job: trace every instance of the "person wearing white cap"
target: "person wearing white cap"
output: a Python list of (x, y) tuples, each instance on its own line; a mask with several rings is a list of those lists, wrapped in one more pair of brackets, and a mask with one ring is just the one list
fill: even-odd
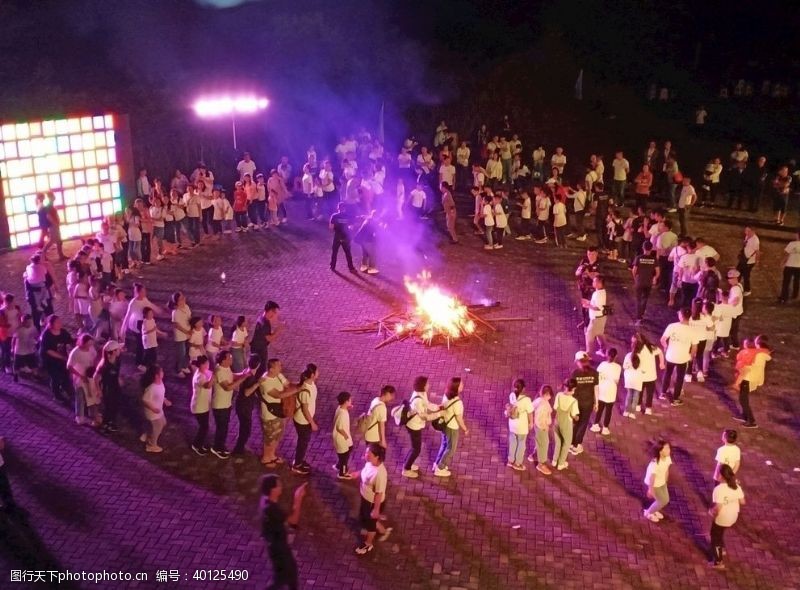
[(732, 319), (730, 331), (730, 348), (735, 350), (739, 349), (738, 331), (740, 318), (744, 311), (743, 306), (744, 291), (740, 283), (741, 274), (739, 270), (733, 268), (728, 270), (727, 277), (730, 287), (727, 297), (726, 303), (732, 307)]

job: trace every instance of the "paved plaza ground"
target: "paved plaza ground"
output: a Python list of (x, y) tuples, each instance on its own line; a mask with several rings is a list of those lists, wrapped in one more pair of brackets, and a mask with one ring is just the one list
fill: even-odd
[[(706, 385), (688, 384), (685, 406), (673, 409), (658, 401), (653, 416), (630, 421), (615, 414), (608, 437), (587, 433), (585, 454), (571, 459), (569, 470), (546, 477), (532, 470), (520, 474), (505, 467), (507, 428), (502, 412), (513, 378), (523, 376), (534, 389), (545, 382), (555, 385), (568, 374), (575, 351), (584, 347), (572, 274), (582, 250), (575, 241), (568, 250), (511, 241), (503, 251), (484, 252), (474, 236), (463, 234), (462, 245), (449, 246), (438, 232), (421, 239), (417, 248), (386, 247), (381, 251), (379, 276), (350, 275), (341, 259), (337, 275), (328, 269), (329, 235), (325, 226), (301, 221), (270, 232), (232, 236), (142, 271), (152, 301), (164, 304), (176, 287), (184, 291), (194, 312), (223, 314), (226, 326), (241, 312), (253, 320), (267, 299), (279, 301), (284, 332), (269, 351), (283, 360), (287, 376), (294, 380), (308, 361), (320, 365), (318, 423), (309, 456), (313, 469), (300, 528), (293, 541), (304, 589), (521, 589), (525, 588), (774, 589), (800, 588), (800, 551), (797, 547), (800, 482), (800, 387), (796, 376), (800, 305), (777, 307), (780, 252), (792, 235), (786, 230), (757, 225), (765, 255), (754, 275), (754, 295), (747, 299), (741, 334), (769, 333), (776, 349), (765, 387), (753, 396), (760, 429), (740, 431), (743, 454), (741, 481), (748, 503), (727, 539), (728, 569), (722, 573), (708, 568), (706, 552), (714, 455), (722, 428), (731, 427), (736, 396), (724, 387), (731, 377), (731, 362), (718, 360)], [(189, 385), (169, 376), (166, 395), (172, 400), (160, 455), (146, 455), (139, 442), (138, 392), (131, 374), (127, 418), (120, 433), (106, 436), (74, 424), (69, 409), (53, 403), (45, 385), (0, 377), (0, 433), (7, 437), (6, 459), (15, 493), (27, 517), (0, 516), (0, 588), (47, 587), (10, 583), (10, 570), (124, 571), (149, 573), (147, 583), (65, 584), (61, 588), (263, 588), (272, 573), (257, 522), (257, 482), (264, 469), (253, 454), (242, 464), (194, 455), (188, 446), (196, 424), (189, 413)], [(429, 375), (437, 395), (453, 375), (467, 380), (464, 397), (470, 434), (463, 438), (448, 480), (437, 479), (428, 471), (439, 443), (437, 432), (426, 431), (419, 481), (400, 478), (400, 462), (409, 445), (405, 433), (390, 423), (387, 464), (390, 474), (387, 511), (395, 530), (391, 538), (366, 557), (355, 557), (357, 484), (336, 481), (330, 433), (336, 393), (348, 389), (355, 397), (354, 419), (382, 384), (393, 383), (405, 398), (418, 374)], [(402, 278), (423, 268), (468, 303), (499, 301), (502, 306), (484, 317), (528, 317), (528, 322), (501, 323), (485, 340), (430, 348), (407, 340), (375, 351), (379, 336), (340, 332), (344, 327), (383, 316), (406, 302)], [(672, 441), (671, 500), (659, 525), (642, 519), (647, 442), (660, 435)], [(745, 216), (717, 210), (696, 212), (691, 229), (722, 251), (724, 262), (733, 264)], [(623, 350), (633, 329), (630, 279), (621, 263), (603, 262), (616, 312), (608, 325), (614, 343)], [(0, 289), (22, 294), (21, 276), (28, 252), (0, 255)], [(248, 582), (195, 582), (193, 572), (204, 569), (249, 570)], [(659, 294), (651, 305), (646, 331), (655, 338), (672, 318)], [(284, 469), (285, 501), (302, 478)], [(156, 583), (156, 570), (177, 570), (180, 581)], [(289, 428), (280, 448), (284, 457), (294, 450), (295, 433)], [(256, 424), (249, 448), (257, 450), (261, 439)], [(362, 464), (363, 444), (356, 450), (353, 466)], [(165, 359), (172, 359), (168, 339), (161, 348)]]

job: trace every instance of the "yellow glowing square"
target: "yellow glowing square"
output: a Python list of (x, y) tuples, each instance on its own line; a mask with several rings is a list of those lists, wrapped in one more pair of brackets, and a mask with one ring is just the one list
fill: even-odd
[(114, 209), (114, 213), (118, 213), (122, 212), (123, 208), (123, 204), (121, 199), (116, 199), (113, 201)]
[(29, 125), (26, 123), (20, 123), (16, 125), (16, 131), (17, 139), (26, 139), (30, 137), (29, 129)]
[(52, 136), (56, 134), (56, 126), (55, 121), (42, 121), (42, 132), (44, 136), (48, 137)]
[(69, 224), (78, 221), (78, 211), (77, 207), (73, 206), (68, 206), (64, 209), (65, 213), (66, 220)]
[(95, 132), (94, 137), (95, 147), (106, 147), (106, 138), (104, 132)]
[(58, 136), (57, 139), (57, 151), (61, 153), (70, 152), (70, 144), (68, 136)]
[(91, 131), (92, 129), (92, 118), (90, 117), (84, 117), (80, 119), (81, 130), (84, 131)]
[(24, 197), (16, 197), (11, 200), (11, 210), (9, 213), (13, 215), (18, 214), (25, 213), (25, 201)]
[(80, 222), (79, 228), (80, 235), (87, 235), (92, 233), (92, 225), (90, 220)]
[(107, 151), (103, 149), (95, 151), (96, 161), (96, 165), (100, 166), (104, 166), (108, 164), (108, 160)]
[(97, 218), (102, 217), (102, 208), (100, 202), (96, 202), (89, 205), (90, 217), (93, 218)]
[(84, 151), (84, 161), (86, 167), (92, 167), (96, 165), (96, 156), (94, 150), (90, 151)]
[(20, 233), (16, 234), (17, 242), (17, 246), (22, 247), (31, 244), (30, 237), (27, 233)]
[(85, 176), (85, 172), (82, 170), (75, 170), (74, 172), (73, 170), (75, 186), (76, 185), (82, 185), (86, 183)]
[(69, 133), (69, 124), (67, 120), (63, 119), (61, 120), (56, 120), (55, 123), (56, 135), (63, 135)]
[(84, 220), (88, 218), (89, 216), (89, 209), (88, 205), (84, 204), (77, 206), (77, 211), (78, 217), (80, 220)]
[(3, 140), (7, 141), (12, 140), (10, 141), (14, 141), (17, 137), (14, 124), (7, 124), (0, 127), (0, 131), (2, 134)]
[(115, 139), (115, 135), (114, 131), (107, 131), (106, 134), (106, 145), (110, 147), (112, 147), (116, 145)]
[(4, 146), (5, 156), (6, 159), (17, 158), (17, 147), (15, 141), (11, 141), (9, 142), (4, 142)]
[(104, 117), (102, 116), (94, 116), (93, 119), (93, 125), (94, 129), (103, 129), (105, 126)]
[(30, 134), (32, 137), (41, 136), (42, 134), (42, 122), (34, 122), (30, 123), (29, 122)]
[(99, 179), (103, 181), (105, 181), (109, 180), (109, 174), (108, 169), (104, 168), (101, 168), (99, 172)]
[(96, 184), (87, 187), (89, 202), (100, 201), (100, 195), (99, 186)]
[(91, 231), (94, 235), (95, 234), (101, 230), (102, 222), (103, 224), (102, 214), (97, 216), (98, 218), (94, 219), (90, 221), (91, 225)]
[(60, 174), (56, 173), (54, 174), (50, 174), (49, 177), (49, 186), (52, 188), (61, 188), (61, 178)]
[(57, 170), (62, 170), (67, 171), (72, 168), (72, 160), (70, 154), (63, 154), (58, 157), (58, 166)]
[(38, 221), (34, 223), (31, 219), (37, 219), (37, 215), (35, 213), (31, 213), (32, 211), (36, 211), (36, 195), (27, 195), (25, 198), (25, 209), (29, 214), (29, 223), (28, 221), (30, 227), (38, 227)]
[(83, 153), (80, 152), (72, 154), (72, 168), (79, 169), (84, 167), (84, 162)]
[(94, 135), (92, 132), (82, 133), (82, 141), (84, 150), (92, 150), (95, 148)]
[(19, 160), (20, 165), (20, 169), (21, 169), (24, 175), (33, 175), (33, 159), (29, 158)]
[(37, 192), (41, 192), (46, 191), (50, 189), (48, 177), (47, 175), (40, 175), (36, 177), (36, 188)]
[(29, 229), (30, 228), (35, 228), (39, 227), (38, 218), (39, 217), (35, 214), (28, 214), (27, 219)]
[(66, 171), (61, 173), (61, 185), (64, 187), (74, 187), (74, 179), (72, 171)]
[(118, 181), (119, 179), (119, 169), (117, 165), (111, 165), (109, 168), (109, 172), (110, 180), (113, 181)]
[(19, 160), (8, 160), (5, 164), (5, 169), (6, 170), (2, 171), (3, 176), (11, 178), (16, 178), (22, 175), (21, 168)]
[(6, 197), (10, 196), (10, 189), (8, 180), (3, 180), (2, 183), (3, 193)]
[(41, 233), (39, 229), (34, 229), (36, 230), (31, 230), (28, 234), (30, 241), (31, 244), (38, 244), (40, 241)]
[(4, 161), (0, 161), (0, 177), (8, 177), (8, 166), (6, 162)]
[(60, 156), (53, 154), (46, 156), (46, 171), (49, 173), (57, 172), (60, 171)]
[(116, 163), (117, 159), (116, 158), (116, 152), (113, 148), (107, 150), (108, 156), (108, 162), (111, 163)]
[(107, 201), (102, 201), (102, 210), (103, 216), (108, 216), (114, 214), (114, 202), (109, 200)]
[(69, 136), (70, 148), (73, 152), (82, 150), (82, 135), (77, 134)]
[(109, 184), (101, 184), (99, 188), (100, 192), (100, 195), (103, 200), (110, 199), (111, 199), (111, 185)]
[(15, 233), (28, 230), (27, 215), (23, 214), (19, 214), (10, 219), (9, 219), (11, 227), (13, 225), (14, 229), (9, 230)]
[(81, 131), (80, 120), (76, 118), (72, 119), (68, 119), (67, 123), (68, 133), (77, 133)]
[(35, 173), (40, 174), (48, 172), (48, 159), (45, 157), (38, 157), (33, 159), (33, 164)]
[(36, 191), (35, 178), (31, 176), (23, 179), (23, 190), (22, 194), (34, 193)]
[(61, 225), (61, 234), (62, 238), (67, 239), (75, 237), (79, 235), (79, 229), (77, 223), (65, 225)]
[(6, 159), (5, 154), (5, 150), (4, 145), (1, 141), (0, 143), (0, 161), (4, 161)]
[(54, 137), (46, 137), (42, 139), (42, 141), (45, 155), (49, 155), (55, 154), (58, 152), (57, 139)]
[[(54, 199), (53, 200), (54, 206), (61, 211), (64, 204), (64, 198), (63, 194), (61, 190), (54, 190), (53, 195)], [(63, 218), (63, 214), (60, 214), (60, 218)]]
[(80, 205), (84, 205), (89, 202), (87, 187), (83, 186), (80, 186), (75, 189), (76, 197), (76, 203)]
[(18, 243), (16, 235), (12, 234), (10, 237), (10, 244), (12, 249), (16, 249), (18, 247)]
[(86, 185), (96, 185), (99, 181), (98, 168), (88, 168), (86, 171)]
[(111, 184), (112, 188), (112, 194), (113, 198), (118, 199), (121, 195), (120, 184), (119, 182), (115, 182)]
[(12, 196), (25, 194), (23, 180), (20, 178), (10, 178), (10, 190), (5, 192), (7, 197)]
[(42, 156), (46, 154), (46, 149), (45, 142), (43, 138), (35, 138), (31, 140), (31, 150), (34, 157)]
[(30, 140), (26, 139), (18, 141), (18, 149), (19, 157), (30, 157), (32, 154), (31, 144)]
[(104, 119), (105, 123), (105, 127), (109, 129), (113, 129), (114, 127), (114, 122), (113, 115), (105, 115)]

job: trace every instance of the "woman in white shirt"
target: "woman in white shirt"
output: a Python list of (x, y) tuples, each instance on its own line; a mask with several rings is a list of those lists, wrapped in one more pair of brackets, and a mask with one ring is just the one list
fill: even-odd
[(634, 409), (638, 412), (643, 409), (645, 415), (652, 415), (652, 405), (657, 383), (658, 377), (656, 360), (658, 359), (658, 368), (663, 371), (665, 368), (665, 360), (662, 352), (660, 348), (653, 344), (641, 333), (635, 333), (631, 342), (635, 353), (639, 356), (640, 364), (640, 369), (642, 373), (642, 399), (640, 404)]
[(149, 208), (149, 212), (153, 227), (153, 233), (157, 246), (157, 255), (156, 259), (160, 261), (164, 259), (164, 246), (165, 224), (165, 215), (163, 199), (159, 194), (154, 194), (152, 198), (152, 203)]
[(302, 475), (307, 475), (310, 471), (310, 466), (305, 460), (312, 433), (318, 431), (318, 426), (314, 418), (316, 411), (317, 389), (316, 382), (319, 376), (319, 369), (315, 364), (309, 363), (300, 378), (298, 386), (296, 407), (293, 420), (297, 435), (297, 442), (294, 462), (292, 466), (292, 471)]
[(165, 387), (163, 381), (164, 371), (157, 365), (150, 365), (146, 370), (141, 379), (141, 386), (143, 390), (142, 400), (145, 416), (150, 424), (149, 433), (143, 433), (139, 439), (146, 444), (145, 451), (151, 453), (161, 453), (164, 449), (158, 445), (159, 438), (167, 423), (163, 407), (168, 407), (173, 404), (165, 397)]
[(717, 569), (725, 569), (723, 558), (725, 553), (723, 536), (726, 530), (734, 525), (738, 518), (740, 507), (745, 504), (745, 495), (737, 481), (732, 468), (728, 465), (722, 465), (720, 469), (720, 475), (724, 481), (714, 488), (712, 497), (713, 505), (709, 511), (709, 515), (713, 518), (710, 533), (712, 566)]
[(208, 357), (201, 355), (193, 361), (195, 369), (192, 379), (192, 395), (190, 403), (190, 411), (196, 419), (199, 426), (191, 447), (194, 452), (201, 456), (207, 455), (210, 450), (207, 443), (207, 439), (209, 428), (209, 417), (213, 378)]
[(527, 437), (533, 425), (533, 402), (525, 390), (525, 381), (517, 378), (514, 383), (514, 391), (510, 392), (505, 414), (508, 419), (509, 441), (507, 460), (507, 467), (517, 470), (524, 470), (523, 458), (525, 457)]
[(488, 181), (493, 186), (501, 183), (503, 178), (503, 166), (499, 154), (493, 153), (490, 157), (485, 167)]
[(482, 209), (482, 222), (484, 230), (485, 240), (484, 250), (494, 250), (494, 238), (493, 238), (495, 227), (494, 209), (492, 204), (493, 200), (490, 195), (484, 195)]
[(625, 357), (623, 361), (623, 370), (624, 386), (626, 390), (626, 398), (622, 416), (633, 419), (637, 418), (635, 412), (637, 407), (640, 407), (640, 399), (643, 382), (643, 374), (640, 357), (636, 350), (636, 341), (634, 337), (631, 343), (632, 350)]
[(421, 452), (422, 440), (422, 434), (427, 422), (439, 417), (442, 413), (438, 406), (430, 402), (428, 398), (429, 381), (427, 376), (418, 376), (414, 382), (414, 390), (409, 401), (411, 416), (406, 425), (406, 429), (409, 434), (411, 446), (405, 460), (402, 475), (415, 480), (418, 476), (418, 467), (415, 463)]
[(644, 481), (647, 486), (647, 497), (653, 499), (652, 504), (643, 511), (643, 516), (653, 522), (658, 522), (663, 519), (663, 515), (660, 511), (669, 503), (669, 494), (667, 485), (669, 468), (672, 463), (671, 458), (671, 448), (667, 441), (660, 439), (651, 447), (651, 460), (648, 465)]
[(460, 377), (455, 377), (450, 380), (447, 391), (443, 397), (441, 409), (443, 413), (442, 418), (444, 425), (441, 444), (434, 465), (434, 475), (440, 477), (450, 477), (450, 464), (457, 449), (460, 431), (463, 430), (466, 436), (469, 432), (463, 418), (464, 406), (461, 396), (464, 384)]
[(606, 354), (606, 360), (600, 363), (597, 368), (599, 378), (598, 395), (598, 408), (595, 415), (595, 423), (591, 428), (591, 432), (601, 432), (602, 435), (611, 435), (609, 427), (615, 401), (617, 397), (617, 390), (622, 371), (622, 367), (616, 362), (617, 352), (616, 348), (611, 347)]
[(178, 377), (185, 377), (192, 373), (189, 368), (188, 342), (191, 332), (190, 320), (191, 320), (191, 310), (187, 303), (185, 295), (181, 292), (177, 290), (172, 296), (169, 303), (169, 307), (171, 311), (171, 319), (173, 326), (173, 335), (176, 353), (176, 372)]
[(211, 407), (213, 411), (216, 430), (215, 431), (214, 443), (210, 452), (220, 459), (227, 459), (230, 455), (226, 448), (226, 442), (232, 405), (233, 392), (236, 386), (250, 374), (249, 369), (237, 374), (231, 371), (232, 359), (230, 352), (222, 351), (217, 354), (217, 365), (214, 372)]
[(245, 368), (246, 348), (248, 333), (247, 321), (245, 316), (239, 315), (236, 320), (231, 337), (230, 344), (230, 349), (233, 359), (233, 363), (232, 368), (235, 373), (241, 371)]

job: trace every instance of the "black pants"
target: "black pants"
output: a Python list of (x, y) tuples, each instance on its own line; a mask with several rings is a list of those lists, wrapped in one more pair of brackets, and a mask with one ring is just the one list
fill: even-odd
[(681, 299), (681, 305), (684, 307), (690, 307), (693, 301), (697, 294), (698, 284), (694, 283), (682, 282), (680, 287)]
[(142, 358), (142, 364), (147, 367), (153, 366), (157, 364), (158, 357), (157, 353), (158, 347), (153, 347), (151, 348), (143, 349)]
[(277, 590), (287, 588), (290, 590), (297, 590), (299, 586), (297, 565), (294, 556), (287, 544), (282, 546), (269, 546), (268, 553), (273, 566), (273, 579), (271, 584), (267, 586), (267, 590)]
[(755, 264), (738, 264), (737, 268), (741, 274), (742, 285), (744, 292), (751, 292), (751, 274)]
[(656, 385), (656, 381), (649, 381), (647, 382), (643, 382), (642, 393), (642, 397), (640, 401), (641, 406), (643, 411), (648, 408), (652, 408), (654, 394), (655, 394)]
[(414, 464), (421, 452), (422, 438), (422, 430), (414, 430), (407, 428), (409, 435), (411, 444), (411, 448), (408, 453), (404, 465), (404, 470), (411, 470)]
[(637, 316), (636, 316), (638, 320), (642, 320), (644, 316), (651, 291), (651, 285), (636, 287)]
[(739, 392), (739, 400), (742, 411), (742, 417), (745, 421), (745, 424), (755, 424), (756, 422), (750, 404), (749, 395), (750, 397), (750, 382), (745, 380), (741, 382)]
[(730, 527), (725, 527), (718, 525), (713, 521), (710, 529), (711, 549), (711, 559), (716, 564), (722, 563), (723, 559), (724, 537), (724, 531)]
[(739, 316), (732, 318), (731, 327), (729, 337), (729, 342), (731, 346), (738, 348), (739, 346), (739, 340), (738, 335), (741, 316), (740, 314)]
[(195, 414), (198, 426), (197, 432), (193, 442), (193, 446), (198, 449), (207, 448), (207, 440), (209, 428), (209, 412), (204, 412), (202, 413)]
[(151, 260), (151, 234), (142, 232), (141, 249), (141, 259), (143, 263), (149, 263)]
[(595, 415), (595, 423), (599, 425), (602, 420), (602, 425), (607, 428), (609, 426), (611, 418), (613, 412), (614, 402), (608, 402), (598, 401), (598, 410)]
[(660, 270), (660, 280), (659, 287), (665, 291), (669, 290), (673, 272), (673, 263), (669, 261), (668, 256), (658, 256), (658, 262)]
[[(142, 340), (142, 336), (140, 332), (135, 332), (129, 329), (126, 329), (126, 340), (128, 344), (127, 347), (129, 351), (132, 347), (135, 352), (135, 362), (137, 366), (144, 365), (144, 350)], [(131, 341), (133, 342), (131, 347)]]
[(578, 212), (575, 212), (574, 217), (575, 229), (575, 233), (577, 237), (585, 236), (586, 234), (584, 224), (585, 212), (586, 211), (582, 210)]
[(215, 432), (213, 448), (217, 451), (226, 451), (225, 445), (228, 432), (231, 410), (230, 406), (227, 408), (213, 410), (215, 426)]
[(593, 404), (583, 405), (579, 404), (579, 420), (575, 423), (573, 431), (572, 446), (575, 446), (582, 443), (584, 437), (589, 424), (593, 408)]
[(0, 342), (0, 369), (8, 369), (13, 367), (12, 359), (12, 338), (8, 337), (5, 341)]
[(336, 466), (339, 475), (344, 475), (349, 472), (348, 466), (350, 455), (352, 451), (352, 446), (348, 450), (342, 453), (337, 453), (337, 462)]
[(103, 388), (104, 420), (106, 424), (110, 424), (116, 426), (118, 417), (121, 398), (121, 392), (119, 388), (111, 386)]
[[(242, 401), (238, 401), (235, 408), (239, 424), (239, 429), (237, 439), (234, 448), (233, 453), (238, 454), (244, 453), (246, 445), (250, 437), (252, 430), (252, 423), (253, 405), (248, 400)], [(258, 395), (257, 393), (252, 395)], [(239, 395), (242, 396), (241, 392)]]
[(800, 294), (800, 267), (784, 267), (783, 270), (782, 286), (781, 290), (780, 299), (783, 302), (788, 301), (790, 284), (792, 285), (792, 299), (797, 299)]
[(681, 395), (688, 363), (678, 363), (678, 364), (667, 361), (666, 364), (666, 370), (664, 374), (662, 385), (662, 391), (665, 393), (670, 390), (670, 383), (673, 371), (675, 372), (675, 384), (671, 399), (674, 401), (679, 400)]
[(504, 228), (498, 228), (496, 225), (492, 230), (493, 241), (495, 245), (502, 245), (503, 242)]
[(12, 491), (8, 478), (5, 465), (0, 466), (0, 500), (3, 504), (3, 508), (7, 510), (12, 509), (15, 507)]
[(330, 265), (332, 269), (335, 269), (338, 257), (339, 248), (341, 247), (344, 252), (349, 269), (354, 269), (352, 257), (350, 240), (337, 237), (334, 237), (332, 247), (331, 260)]
[(204, 232), (209, 236), (212, 232), (212, 224), (214, 208), (213, 206), (201, 210), (201, 221)]
[(295, 466), (299, 466), (305, 462), (305, 458), (311, 438), (312, 429), (310, 424), (299, 424), (293, 420), (297, 435), (297, 441), (294, 464)]
[(45, 370), (49, 377), (51, 390), (55, 398), (61, 401), (71, 401), (74, 397), (74, 391), (70, 375), (65, 363), (57, 362), (53, 362), (45, 361), (44, 366)]

